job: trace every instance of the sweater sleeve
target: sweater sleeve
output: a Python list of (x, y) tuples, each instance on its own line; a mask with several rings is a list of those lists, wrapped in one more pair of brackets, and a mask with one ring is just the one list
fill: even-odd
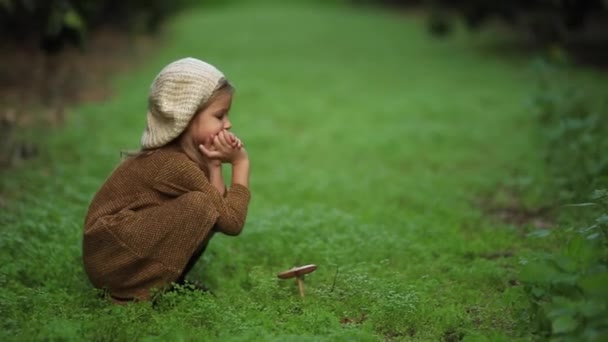
[(201, 209), (202, 210), (206, 209), (211, 215), (216, 216), (215, 228), (219, 231), (228, 235), (236, 235), (240, 234), (245, 223), (250, 197), (250, 193), (247, 187), (236, 184), (229, 188), (225, 196), (221, 195), (210, 183), (203, 172), (195, 163), (185, 157), (178, 155), (178, 157), (169, 159), (160, 167), (154, 182), (154, 188), (165, 195), (172, 197), (177, 197), (189, 192), (199, 192), (204, 196), (199, 196)]

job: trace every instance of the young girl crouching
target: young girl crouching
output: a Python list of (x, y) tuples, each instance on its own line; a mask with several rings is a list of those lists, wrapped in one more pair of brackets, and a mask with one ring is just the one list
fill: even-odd
[[(115, 169), (93, 198), (85, 220), (83, 243), (83, 259), (86, 273), (94, 287), (107, 290), (115, 302), (150, 299), (152, 289), (165, 289), (175, 282), (180, 283), (201, 255), (215, 232), (238, 236), (245, 223), (250, 196), (249, 188), (249, 157), (240, 140), (227, 130), (232, 129), (228, 116), (234, 90), (221, 72), (211, 65), (193, 58), (185, 58), (167, 65), (154, 80), (150, 90), (146, 129), (141, 139), (141, 151), (127, 158)], [(232, 185), (226, 189), (222, 175), (222, 163), (230, 163), (232, 167)]]

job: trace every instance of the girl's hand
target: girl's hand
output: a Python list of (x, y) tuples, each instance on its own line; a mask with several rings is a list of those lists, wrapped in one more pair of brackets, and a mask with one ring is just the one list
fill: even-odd
[(228, 136), (228, 141), (233, 148), (237, 149), (241, 149), (243, 146), (241, 140), (232, 133), (227, 131), (225, 131)]
[(202, 153), (210, 159), (220, 160), (220, 161), (234, 164), (244, 160), (248, 160), (248, 157), (241, 141), (233, 134), (225, 130), (223, 130), (213, 138), (213, 144), (211, 148), (201, 144), (199, 147)]
[[(204, 147), (211, 151), (215, 151), (216, 149), (214, 145), (213, 146), (213, 141), (215, 137), (215, 135), (207, 139), (206, 139), (202, 145), (199, 145), (199, 149), (200, 151), (200, 146), (206, 146)], [(213, 159), (209, 158), (208, 161), (208, 167), (211, 167), (220, 168), (222, 164), (222, 161), (217, 159)]]

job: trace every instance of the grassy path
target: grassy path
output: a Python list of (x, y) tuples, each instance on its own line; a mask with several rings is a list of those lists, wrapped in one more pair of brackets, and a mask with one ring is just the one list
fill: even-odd
[[(516, 278), (517, 258), (490, 258), (482, 256), (509, 250), (518, 255), (528, 248), (518, 229), (484, 219), (473, 200), (512, 179), (514, 170), (537, 168), (530, 113), (526, 105), (533, 78), (523, 63), (508, 62), (474, 48), (474, 43), (463, 36), (446, 41), (431, 40), (417, 20), (379, 12), (306, 7), (262, 9), (232, 8), (191, 12), (176, 19), (169, 29), (166, 45), (139, 69), (116, 79), (116, 97), (104, 104), (76, 107), (67, 126), (47, 140), (48, 156), (1, 177), (6, 206), (0, 209), (0, 305), (2, 341), (38, 338), (102, 340), (170, 339), (277, 340), (298, 336), (300, 340), (422, 340), (514, 340), (527, 335), (524, 290), (509, 283)], [(161, 66), (174, 59), (189, 55), (206, 59), (223, 69), (238, 88), (232, 113), (235, 129), (245, 141), (253, 161), (252, 190), (254, 196), (245, 232), (239, 238), (217, 237), (191, 276), (208, 284), (218, 297), (166, 294), (154, 309), (148, 304), (116, 308), (96, 298), (82, 271), (80, 257), (81, 225), (90, 198), (118, 161), (118, 150), (136, 147), (143, 125), (148, 85)], [(274, 274), (295, 264), (318, 263), (318, 271), (307, 278), (308, 297), (304, 301), (297, 299), (295, 284), (278, 282)]]

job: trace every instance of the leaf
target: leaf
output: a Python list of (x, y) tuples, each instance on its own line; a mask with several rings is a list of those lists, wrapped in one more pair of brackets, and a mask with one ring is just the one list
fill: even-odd
[(580, 203), (566, 204), (562, 206), (564, 207), (584, 207), (595, 206), (598, 204), (591, 202), (587, 202), (585, 203)]
[(556, 261), (561, 268), (570, 272), (576, 272), (581, 266), (585, 268), (597, 262), (600, 251), (594, 244), (582, 236), (578, 235), (573, 237), (564, 250), (564, 255), (556, 258)]
[(569, 291), (571, 294), (575, 294), (576, 292), (575, 288), (573, 287), (577, 282), (579, 278), (579, 276), (575, 274), (564, 273), (560, 273), (560, 274), (555, 275), (552, 280), (552, 284), (559, 285), (564, 285), (568, 286)]
[(581, 258), (581, 245), (579, 241), (584, 241), (583, 239), (579, 238), (571, 241), (566, 250), (567, 254), (556, 255), (553, 260), (555, 264), (559, 269), (568, 273), (568, 274), (573, 273), (577, 271), (577, 263), (575, 258)]
[(578, 283), (581, 288), (588, 294), (592, 296), (602, 298), (607, 301), (608, 297), (608, 272), (603, 272), (586, 276), (579, 279)]
[(595, 301), (588, 301), (586, 302), (580, 306), (580, 312), (586, 317), (590, 318), (600, 314), (604, 311), (604, 307), (601, 302)]
[(532, 288), (531, 292), (536, 298), (540, 298), (544, 296), (546, 292), (543, 288), (539, 287), (535, 287), (533, 288)]
[(82, 32), (85, 28), (84, 22), (83, 21), (80, 15), (72, 8), (65, 13), (63, 18), (63, 22), (67, 28), (68, 27), (75, 29), (80, 32)]
[(598, 225), (596, 224), (583, 228), (579, 229), (579, 232), (584, 233), (594, 230), (598, 228)]
[(560, 316), (552, 322), (552, 329), (553, 333), (557, 334), (566, 333), (574, 331), (577, 327), (578, 323), (573, 317), (569, 316)]
[(549, 236), (551, 233), (551, 231), (546, 229), (539, 229), (541, 230), (537, 230), (526, 235), (529, 237), (533, 237), (542, 238)]
[(531, 262), (523, 267), (520, 274), (520, 279), (524, 282), (533, 283), (537, 283), (547, 285), (551, 284), (554, 279), (561, 274), (553, 266), (546, 263), (536, 262)]
[(559, 296), (554, 296), (551, 303), (547, 305), (547, 309), (546, 314), (550, 320), (554, 320), (560, 317), (567, 316), (574, 316), (580, 311), (578, 306), (580, 306), (579, 302), (571, 299), (567, 297)]
[(608, 214), (603, 214), (603, 215), (596, 219), (596, 221), (600, 224), (608, 224)]
[(591, 199), (600, 199), (606, 197), (608, 197), (608, 189), (595, 189), (592, 194), (591, 197)]

